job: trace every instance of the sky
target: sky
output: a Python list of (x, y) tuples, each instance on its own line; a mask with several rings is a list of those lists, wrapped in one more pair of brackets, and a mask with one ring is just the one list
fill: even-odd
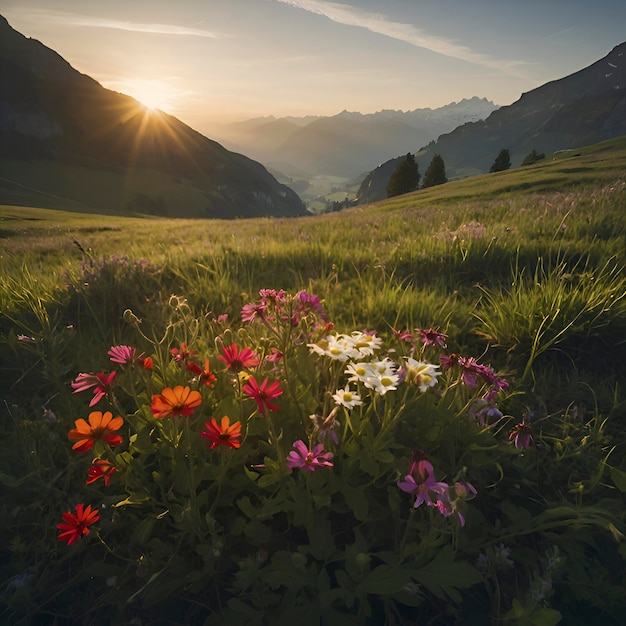
[(201, 132), (212, 125), (268, 116), (334, 115), (344, 110), (371, 113), (385, 109), (407, 110), (438, 107), (475, 96), (484, 97), (498, 105), (512, 104), (525, 92), (578, 71), (608, 54), (612, 48), (626, 40), (626, 2), (619, 0), (380, 0), (0, 0), (0, 12), (13, 28), (55, 50), (77, 70), (97, 80), (101, 84), (170, 113)]

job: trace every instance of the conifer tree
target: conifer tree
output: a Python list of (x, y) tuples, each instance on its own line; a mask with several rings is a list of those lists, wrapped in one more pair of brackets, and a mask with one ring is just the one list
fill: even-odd
[(522, 166), (530, 165), (540, 160), (545, 158), (545, 153), (539, 153), (534, 149), (523, 159)]
[(490, 173), (508, 170), (511, 167), (510, 154), (508, 149), (502, 149), (496, 158), (493, 164), (490, 169)]
[(398, 166), (391, 176), (387, 188), (388, 197), (391, 197), (414, 191), (418, 189), (420, 177), (418, 166), (413, 155), (407, 152), (406, 157)]
[(424, 175), (423, 188), (429, 187), (446, 183), (447, 179), (445, 169), (445, 164), (443, 159), (439, 154), (435, 154), (429, 166)]

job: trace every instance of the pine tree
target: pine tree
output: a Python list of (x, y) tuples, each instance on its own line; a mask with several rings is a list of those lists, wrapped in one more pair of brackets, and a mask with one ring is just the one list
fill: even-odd
[(490, 169), (490, 173), (508, 170), (511, 167), (510, 154), (508, 149), (502, 149), (496, 158), (493, 164)]
[(429, 187), (446, 183), (447, 179), (445, 169), (445, 164), (443, 159), (439, 154), (435, 154), (424, 176), (423, 188)]
[(523, 159), (522, 166), (530, 165), (540, 160), (545, 158), (545, 153), (539, 153), (534, 149)]
[(418, 188), (420, 177), (417, 164), (413, 155), (408, 152), (405, 159), (398, 166), (391, 176), (387, 188), (388, 197), (391, 197), (414, 191)]

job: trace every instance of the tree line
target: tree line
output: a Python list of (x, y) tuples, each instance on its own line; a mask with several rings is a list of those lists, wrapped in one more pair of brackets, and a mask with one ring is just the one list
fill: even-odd
[[(420, 181), (421, 177), (417, 163), (413, 154), (407, 153), (406, 157), (395, 169), (388, 182), (387, 190), (388, 198), (414, 191), (420, 188)], [(421, 189), (447, 183), (444, 161), (440, 154), (434, 154), (430, 164), (425, 173)], [(490, 169), (490, 173), (508, 170), (511, 166), (510, 153), (508, 149), (501, 149)], [(522, 166), (529, 165), (546, 157), (544, 153), (538, 153), (534, 148), (522, 161)]]

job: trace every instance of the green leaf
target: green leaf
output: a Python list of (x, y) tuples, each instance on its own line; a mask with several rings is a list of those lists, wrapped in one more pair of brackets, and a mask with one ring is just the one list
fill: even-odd
[(372, 570), (358, 587), (368, 593), (387, 595), (401, 591), (407, 584), (411, 582), (409, 572), (405, 570), (399, 570), (389, 565), (383, 564)]
[(610, 468), (611, 477), (614, 483), (618, 489), (622, 492), (626, 492), (626, 473), (614, 467)]
[(445, 548), (440, 551), (435, 559), (425, 567), (414, 572), (414, 578), (422, 585), (437, 597), (444, 600), (446, 596), (460, 603), (461, 597), (457, 589), (467, 588), (484, 580), (479, 572), (466, 562), (453, 562), (452, 548)]
[(548, 608), (541, 608), (531, 614), (530, 619), (531, 623), (535, 626), (554, 626), (560, 622), (562, 618), (562, 616), (560, 612), (556, 610)]

